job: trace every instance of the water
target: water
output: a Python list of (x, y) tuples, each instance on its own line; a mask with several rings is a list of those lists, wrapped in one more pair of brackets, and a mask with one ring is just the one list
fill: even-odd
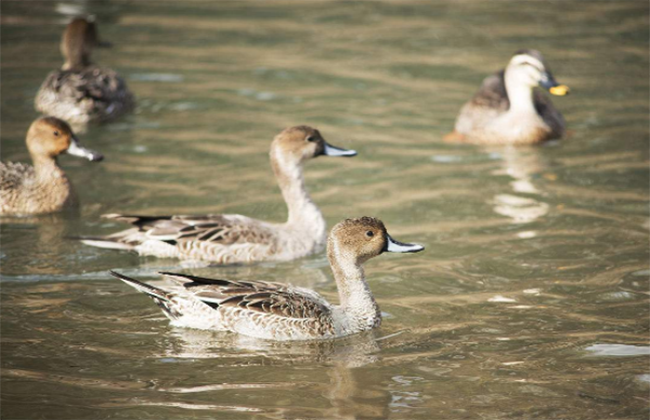
[[(136, 114), (80, 135), (83, 143), (107, 155), (100, 165), (62, 157), (83, 203), (79, 213), (2, 220), (2, 415), (6, 419), (199, 418), (550, 419), (647, 419), (650, 399), (648, 163), (648, 3), (643, 1), (549, 2), (321, 3), (268, 2), (2, 2), (2, 159), (27, 161), (23, 135), (35, 115), (31, 102), (45, 74), (60, 64), (58, 44), (65, 13), (85, 11), (98, 15), (100, 34), (115, 46), (96, 55), (99, 63), (119, 69), (139, 99)], [(299, 124), (317, 125), (330, 143), (360, 151), (356, 159), (318, 159), (307, 166), (307, 185), (331, 225), (348, 216), (375, 215), (384, 220), (394, 237), (427, 245), (424, 254), (384, 255), (366, 264), (370, 284), (386, 317), (382, 328), (369, 334), (326, 343), (271, 343), (222, 334), (172, 328), (152, 302), (106, 274), (110, 268), (159, 283), (156, 270), (181, 270), (177, 262), (91, 248), (63, 238), (68, 235), (108, 233), (124, 227), (99, 218), (105, 212), (136, 212), (145, 214), (231, 212), (280, 222), (287, 215), (267, 161), (270, 139), (284, 127)], [(531, 47), (543, 51), (558, 80), (571, 86), (573, 95), (553, 99), (568, 121), (572, 136), (563, 142), (539, 148), (507, 149), (443, 144), (440, 138), (452, 128), (456, 113), (485, 75), (504, 66), (513, 51)], [(315, 288), (334, 301), (337, 293), (323, 254), (289, 263), (185, 270), (217, 277), (281, 281)]]

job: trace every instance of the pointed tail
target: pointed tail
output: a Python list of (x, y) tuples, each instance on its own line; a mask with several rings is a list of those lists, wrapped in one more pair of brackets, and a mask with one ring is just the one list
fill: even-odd
[(180, 312), (180, 308), (177, 303), (172, 299), (174, 295), (171, 293), (164, 290), (136, 280), (111, 270), (109, 274), (123, 281), (137, 290), (149, 296), (162, 310), (165, 315), (172, 321), (180, 318), (184, 315)]
[(127, 284), (133, 287), (137, 290), (148, 295), (153, 298), (159, 299), (166, 302), (169, 302), (171, 298), (170, 294), (164, 290), (147, 284), (123, 275), (112, 270), (108, 272), (113, 276), (123, 281)]
[(108, 249), (125, 250), (134, 250), (135, 246), (134, 245), (118, 241), (118, 238), (105, 237), (99, 236), (67, 236), (66, 239), (78, 240), (87, 245), (102, 248)]

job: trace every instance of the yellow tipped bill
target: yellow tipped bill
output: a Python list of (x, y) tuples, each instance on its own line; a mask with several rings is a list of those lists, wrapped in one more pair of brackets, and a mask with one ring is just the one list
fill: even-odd
[(554, 95), (561, 96), (567, 95), (570, 91), (569, 87), (565, 85), (560, 85), (552, 87), (549, 90), (550, 93)]

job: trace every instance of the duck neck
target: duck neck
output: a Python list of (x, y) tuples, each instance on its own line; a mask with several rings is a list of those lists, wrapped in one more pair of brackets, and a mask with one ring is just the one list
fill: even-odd
[(341, 253), (336, 244), (330, 241), (328, 248), (328, 257), (338, 289), (340, 301), (340, 306), (347, 315), (357, 324), (361, 326), (373, 327), (379, 324), (381, 317), (381, 313), (379, 307), (374, 298), (365, 278), (365, 274), (362, 265), (357, 260), (355, 256)]
[(67, 57), (62, 67), (62, 70), (81, 70), (86, 68), (92, 65), (92, 63), (89, 58), (85, 55), (81, 54), (73, 54), (69, 57)]
[(90, 58), (90, 52), (88, 47), (84, 45), (83, 41), (72, 36), (70, 39), (64, 38), (61, 45), (61, 52), (64, 58), (64, 63), (61, 70), (81, 70), (92, 65)]
[(63, 171), (59, 166), (56, 157), (52, 157), (47, 155), (35, 154), (31, 155), (36, 175), (39, 180), (44, 182), (49, 180), (53, 180), (61, 178), (66, 179), (66, 177)]
[(74, 204), (76, 201), (76, 196), (70, 181), (63, 171), (58, 165), (55, 157), (39, 155), (32, 155), (35, 173), (36, 184), (33, 186), (42, 192), (41, 198), (44, 203), (48, 203), (50, 207), (45, 206), (40, 210), (55, 210), (66, 204)]
[(506, 70), (504, 78), (510, 106), (509, 113), (519, 114), (536, 113), (533, 101), (533, 89), (532, 87), (517, 80), (513, 73)]
[(288, 208), (288, 219), (286, 225), (302, 232), (312, 232), (311, 237), (317, 237), (320, 242), (324, 242), (326, 234), (326, 223), (320, 211), (311, 199), (305, 187), (301, 163), (292, 161), (288, 159), (283, 159), (280, 153), (272, 151), (271, 156), (272, 166), (279, 186)]

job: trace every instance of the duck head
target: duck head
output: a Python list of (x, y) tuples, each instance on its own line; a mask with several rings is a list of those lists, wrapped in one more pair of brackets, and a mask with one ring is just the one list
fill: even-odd
[(275, 137), (271, 146), (271, 155), (277, 159), (287, 163), (299, 164), (309, 159), (320, 156), (349, 157), (355, 156), (357, 152), (353, 150), (348, 150), (333, 146), (326, 142), (318, 130), (307, 126), (295, 126), (284, 130)]
[(100, 41), (99, 39), (94, 17), (79, 17), (74, 19), (69, 23), (64, 32), (60, 46), (61, 52), (65, 60), (63, 70), (78, 69), (86, 67), (92, 64), (90, 57), (93, 48), (98, 47), (111, 47), (110, 43)]
[(510, 61), (506, 69), (506, 79), (520, 85), (523, 85), (532, 88), (539, 85), (554, 95), (563, 96), (569, 93), (569, 88), (565, 85), (560, 85), (554, 78), (550, 70), (546, 65), (542, 55), (538, 50), (518, 50), (514, 55)]
[(424, 251), (423, 245), (403, 243), (392, 238), (388, 233), (382, 221), (372, 217), (362, 217), (354, 219), (347, 219), (339, 223), (333, 227), (330, 233), (328, 247), (328, 254), (331, 259), (339, 259), (354, 260), (358, 265), (385, 252), (410, 253)]
[(44, 157), (54, 159), (60, 154), (65, 153), (75, 156), (85, 158), (91, 161), (99, 161), (103, 159), (103, 155), (80, 146), (78, 140), (67, 123), (57, 118), (51, 117), (42, 117), (33, 122), (28, 131), (26, 141), (28, 149), (34, 160)]

